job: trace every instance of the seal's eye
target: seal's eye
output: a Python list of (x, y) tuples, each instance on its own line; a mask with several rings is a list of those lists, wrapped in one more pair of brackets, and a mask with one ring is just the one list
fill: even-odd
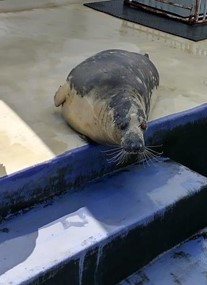
[(147, 128), (147, 126), (146, 122), (142, 122), (140, 125), (140, 127), (144, 132)]

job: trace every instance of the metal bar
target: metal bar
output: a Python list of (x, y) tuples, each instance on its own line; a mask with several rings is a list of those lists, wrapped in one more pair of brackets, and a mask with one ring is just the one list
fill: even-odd
[(146, 11), (162, 15), (162, 16), (173, 17), (171, 18), (181, 19), (186, 22), (190, 21), (189, 20), (189, 17), (182, 17), (181, 15), (177, 15), (176, 13), (164, 11), (164, 10), (152, 7), (138, 2), (133, 0), (124, 0), (124, 4), (127, 5), (137, 8), (139, 8)]
[(200, 0), (195, 0), (195, 8), (194, 21), (195, 23), (198, 22), (199, 14), (199, 8)]
[(145, 4), (139, 2), (139, 0), (124, 0), (124, 4), (137, 8), (139, 8), (149, 12), (155, 13), (163, 16), (168, 17), (185, 22), (189, 24), (198, 24), (207, 23), (207, 0), (194, 0), (194, 3), (192, 3), (192, 7), (187, 6), (179, 4), (180, 3), (173, 3), (172, 0), (171, 1), (165, 0), (155, 0), (155, 4), (157, 2), (162, 3), (167, 5), (168, 4), (178, 8), (188, 10), (190, 11), (189, 15), (185, 16), (180, 15), (176, 13), (172, 12), (159, 8), (154, 7), (148, 4), (149, 5)]
[(195, 23), (206, 23), (207, 21), (207, 1), (205, 0), (196, 0), (195, 7)]
[(188, 10), (192, 10), (192, 7), (181, 5), (183, 4), (179, 4), (171, 1), (165, 0), (154, 0), (157, 2), (165, 3), (166, 4), (181, 8)]
[(205, 0), (203, 0), (204, 4), (204, 9), (203, 20), (205, 21), (206, 20), (207, 22), (207, 1)]

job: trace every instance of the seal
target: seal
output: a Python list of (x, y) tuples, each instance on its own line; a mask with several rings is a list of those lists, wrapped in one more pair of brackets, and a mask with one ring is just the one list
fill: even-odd
[(102, 144), (106, 144), (115, 145), (123, 151), (118, 156), (120, 157), (126, 154), (135, 154), (145, 152), (144, 132), (147, 128), (147, 122), (151, 105), (151, 98), (155, 90), (159, 84), (159, 73), (147, 54), (143, 55), (138, 53), (115, 49), (100, 52), (82, 62), (73, 69), (69, 74), (64, 85), (60, 86), (55, 95), (54, 100), (55, 106), (62, 106), (62, 112), (63, 116), (70, 126), (79, 133), (96, 142)]

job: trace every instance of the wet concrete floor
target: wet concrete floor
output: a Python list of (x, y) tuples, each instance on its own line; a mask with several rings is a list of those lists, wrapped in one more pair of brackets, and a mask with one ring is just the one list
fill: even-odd
[(153, 119), (194, 107), (206, 102), (207, 94), (207, 40), (196, 43), (135, 24), (118, 19), (83, 6), (84, 1), (61, 0), (57, 1), (46, 0), (42, 1), (22, 0), (6, 0), (0, 2), (0, 112), (1, 116), (0, 131), (0, 174), (4, 175), (47, 160), (68, 150), (84, 145), (85, 143), (79, 136), (70, 129), (61, 116), (60, 110), (54, 107), (53, 100), (54, 93), (72, 68), (87, 57), (97, 52), (105, 49), (118, 48), (149, 53), (152, 60), (159, 70), (161, 81), (157, 101), (151, 115), (151, 119)]

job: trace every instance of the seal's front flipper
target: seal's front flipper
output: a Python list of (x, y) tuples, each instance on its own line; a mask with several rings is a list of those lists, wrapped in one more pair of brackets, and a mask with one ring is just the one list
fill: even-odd
[(0, 163), (0, 177), (6, 176), (7, 175), (6, 168), (3, 164)]
[(69, 92), (69, 86), (67, 82), (64, 85), (60, 86), (55, 94), (54, 99), (54, 103), (56, 107), (61, 106), (59, 105), (63, 105), (63, 103), (64, 103)]

